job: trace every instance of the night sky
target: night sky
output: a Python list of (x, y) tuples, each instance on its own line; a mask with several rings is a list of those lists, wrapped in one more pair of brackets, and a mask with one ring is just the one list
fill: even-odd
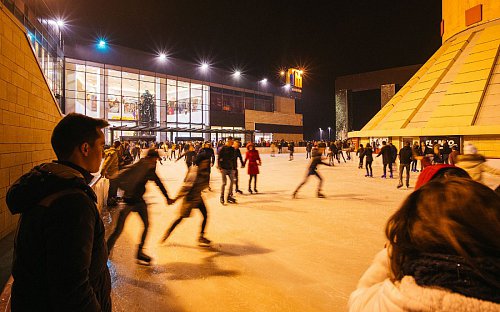
[(88, 0), (84, 1), (44, 0), (56, 13), (64, 16), (68, 21), (67, 35), (75, 34), (91, 40), (100, 35), (106, 37), (111, 44), (117, 44), (152, 52), (164, 49), (173, 57), (195, 62), (201, 59), (209, 59), (214, 66), (227, 69), (238, 68), (245, 74), (272, 79), (281, 68), (298, 66), (306, 68), (303, 92), (304, 135), (306, 139), (317, 137), (318, 128), (334, 127), (334, 83), (337, 76), (394, 67), (424, 63), (440, 46), (441, 0), (403, 0), (385, 1), (381, 0), (315, 1), (234, 1), (218, 0), (206, 1)]

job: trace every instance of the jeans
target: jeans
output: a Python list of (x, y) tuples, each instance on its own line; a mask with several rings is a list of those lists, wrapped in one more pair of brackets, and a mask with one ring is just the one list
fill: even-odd
[[(201, 201), (197, 208), (199, 209), (202, 214), (203, 218), (200, 231), (200, 236), (204, 236), (205, 230), (206, 225), (208, 216), (206, 207), (202, 199)], [(183, 219), (186, 217), (184, 216), (180, 216), (170, 227), (167, 231), (165, 235), (165, 237), (169, 237), (178, 224), (180, 224)]]
[(316, 191), (320, 192), (322, 187), (323, 181), (322, 177), (321, 177), (317, 171), (313, 171), (315, 172), (309, 172), (307, 176), (305, 178), (297, 188), (294, 193), (297, 193), (301, 187), (305, 184), (310, 176), (315, 175), (319, 180), (318, 190)]
[(410, 164), (400, 164), (399, 171), (399, 184), (402, 185), (403, 185), (402, 179), (403, 177), (403, 170), (407, 171), (406, 172), (406, 186), (409, 186), (410, 172)]
[(384, 163), (383, 166), (383, 176), (386, 176), (386, 171), (388, 165), (390, 173), (391, 178), (393, 176), (393, 172), (392, 163)]
[(416, 172), (417, 170), (417, 160), (412, 160), (411, 165), (411, 171)]
[(370, 161), (366, 161), (366, 168), (367, 176), (373, 176), (372, 171), (372, 162)]
[(234, 174), (234, 170), (230, 169), (220, 169), (222, 174), (222, 180), (221, 193), (221, 197), (225, 196), (224, 195), (225, 189), (227, 182), (227, 176), (229, 176), (230, 182), (228, 194), (228, 196), (232, 196), (233, 194)]
[(141, 242), (139, 246), (139, 251), (143, 248), (148, 231), (149, 226), (147, 206), (143, 199), (138, 202), (132, 203), (127, 203), (124, 208), (120, 211), (118, 219), (116, 226), (114, 230), (108, 239), (107, 242), (108, 251), (111, 251), (118, 238), (121, 234), (123, 230), (125, 222), (130, 212), (134, 211), (138, 213), (144, 225), (143, 232), (141, 238)]

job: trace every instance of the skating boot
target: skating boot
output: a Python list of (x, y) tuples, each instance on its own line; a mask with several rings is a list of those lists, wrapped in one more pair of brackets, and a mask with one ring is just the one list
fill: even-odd
[(392, 174), (391, 173), (390, 177), (392, 180), (394, 178)]
[(236, 204), (236, 199), (231, 195), (232, 196), (228, 196), (227, 201), (229, 203)]
[(257, 193), (258, 193), (257, 189), (255, 188), (254, 187), (254, 192)]
[(236, 189), (236, 193), (240, 194), (244, 194), (243, 193), (242, 191), (238, 189), (237, 191)]
[(386, 178), (386, 175), (382, 175), (381, 178)]
[(143, 265), (150, 265), (152, 258), (147, 255), (143, 253), (142, 249), (139, 249), (137, 253), (137, 263)]
[(225, 204), (224, 198), (223, 194), (220, 198), (220, 202), (221, 204)]
[(250, 187), (248, 190), (250, 194), (253, 194), (253, 192)]
[(317, 197), (320, 198), (325, 198), (325, 195), (323, 194), (319, 191), (318, 190)]
[(199, 246), (202, 247), (210, 247), (210, 245), (211, 241), (203, 236), (200, 236), (198, 240)]
[(294, 191), (292, 195), (292, 199), (296, 199), (297, 197), (297, 191)]
[(399, 189), (400, 188), (404, 185), (402, 184), (398, 184), (397, 188)]

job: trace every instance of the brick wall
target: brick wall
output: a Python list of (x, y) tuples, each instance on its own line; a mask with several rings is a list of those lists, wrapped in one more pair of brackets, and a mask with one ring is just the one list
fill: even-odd
[(14, 230), (17, 223), (17, 217), (12, 216), (6, 207), (5, 198), (6, 192), (10, 185), (23, 174), (39, 163), (49, 161), (55, 158), (50, 143), (50, 138), (52, 130), (62, 115), (50, 91), (29, 43), (23, 26), (10, 14), (0, 2), (0, 134), (0, 238)]

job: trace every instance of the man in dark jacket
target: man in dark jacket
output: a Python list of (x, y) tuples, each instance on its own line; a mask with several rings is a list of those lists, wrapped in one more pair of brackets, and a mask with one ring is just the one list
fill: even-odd
[(227, 199), (227, 203), (237, 203), (233, 196), (234, 172), (234, 167), (235, 151), (233, 147), (233, 137), (228, 137), (224, 146), (220, 150), (218, 154), (218, 168), (221, 172), (222, 176), (222, 181), (220, 201), (223, 205), (225, 201), (224, 195), (225, 189), (227, 182), (227, 176), (229, 176), (230, 182)]
[[(208, 168), (208, 183), (210, 183), (210, 181), (211, 167), (213, 167), (215, 163), (215, 153), (211, 145), (210, 141), (206, 141), (204, 144), (204, 146), (200, 151), (200, 153), (204, 153), (209, 159), (210, 161), (210, 165)], [(211, 192), (210, 184), (208, 186), (208, 190), (210, 190)]]
[(234, 175), (234, 179), (235, 191), (236, 193), (243, 194), (243, 192), (239, 189), (239, 185), (238, 162), (238, 158), (240, 161), (240, 163), (243, 168), (244, 164), (242, 156), (240, 149), (240, 142), (238, 141), (234, 141), (233, 146), (233, 147), (235, 151), (235, 156), (233, 160)]
[(382, 141), (382, 147), (377, 156), (378, 157), (382, 155), (383, 165), (383, 172), (382, 178), (386, 178), (387, 165), (388, 167), (389, 165), (390, 174), (390, 178), (393, 178), (392, 164), (393, 160), (392, 152), (390, 146), (386, 144), (386, 141)]
[(401, 188), (403, 185), (402, 179), (403, 175), (403, 170), (406, 170), (406, 187), (409, 188), (410, 170), (410, 166), (412, 159), (413, 152), (409, 142), (405, 142), (405, 146), (399, 151), (399, 158), (400, 162), (399, 173), (399, 183), (397, 187), (397, 188)]
[(12, 273), (14, 280), (12, 288), (12, 311), (111, 311), (111, 281), (107, 265), (108, 253), (105, 242), (105, 230), (96, 206), (96, 195), (88, 185), (94, 177), (89, 172), (98, 172), (102, 158), (104, 135), (101, 129), (109, 125), (106, 121), (72, 113), (63, 118), (56, 126), (52, 133), (51, 143), (58, 160), (52, 163), (46, 163), (36, 167), (16, 181), (9, 190), (6, 198), (8, 207), (13, 214), (21, 214), (15, 241)]
[[(116, 178), (120, 186), (124, 188), (124, 197), (125, 207), (120, 211), (116, 227), (108, 239), (107, 243), (108, 249), (111, 252), (124, 227), (125, 222), (130, 212), (134, 211), (138, 213), (144, 225), (141, 241), (138, 247), (136, 257), (140, 264), (150, 264), (151, 258), (143, 252), (144, 245), (147, 235), (149, 226), (147, 205), (143, 198), (143, 196), (146, 190), (145, 186), (148, 181), (154, 181), (160, 189), (167, 200), (168, 206), (174, 202), (169, 197), (166, 189), (156, 173), (156, 163), (160, 158), (156, 149), (149, 149), (147, 156), (125, 170)], [(129, 186), (125, 186), (124, 183), (129, 183)]]

